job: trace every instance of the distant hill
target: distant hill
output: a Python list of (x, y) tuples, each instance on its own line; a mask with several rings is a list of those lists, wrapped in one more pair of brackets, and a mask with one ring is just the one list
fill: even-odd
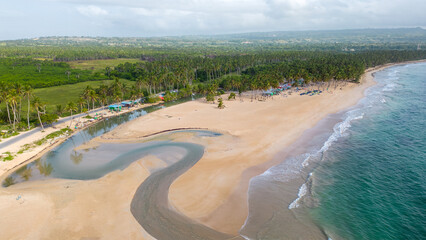
[(125, 46), (136, 47), (140, 46), (167, 45), (171, 43), (185, 45), (212, 44), (224, 45), (231, 44), (317, 44), (326, 43), (324, 44), (334, 43), (371, 44), (398, 43), (407, 43), (426, 44), (426, 30), (421, 28), (400, 28), (396, 29), (364, 29), (342, 30), (304, 31), (291, 31), (261, 32), (215, 35), (174, 36), (168, 37), (145, 37), (147, 38), (126, 37), (43, 37), (32, 39), (27, 39), (4, 41), (0, 41), (0, 46), (23, 45), (37, 46), (76, 45)]

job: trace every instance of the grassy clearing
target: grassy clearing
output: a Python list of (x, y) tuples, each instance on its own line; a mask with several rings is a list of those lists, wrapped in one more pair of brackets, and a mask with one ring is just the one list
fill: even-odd
[[(56, 110), (56, 105), (61, 104), (64, 108), (68, 102), (71, 101), (77, 102), (80, 96), (88, 85), (93, 88), (97, 88), (102, 84), (110, 84), (114, 80), (103, 80), (99, 81), (91, 81), (74, 84), (68, 85), (64, 85), (53, 87), (37, 89), (34, 90), (34, 95), (40, 97), (43, 102), (47, 103), (47, 111), (51, 112)], [(134, 82), (127, 80), (119, 80), (124, 83), (128, 86), (134, 86)], [(22, 106), (26, 109), (26, 103)]]
[(128, 62), (131, 63), (142, 62), (142, 60), (138, 59), (118, 58), (120, 59), (116, 59), (96, 60), (76, 61), (69, 62), (69, 63), (72, 68), (84, 70), (94, 70), (96, 71), (105, 70), (106, 67), (113, 67), (119, 65), (119, 64)]
[(73, 69), (69, 64), (61, 62), (43, 61), (25, 58), (14, 59), (0, 58), (0, 81), (7, 83), (15, 83), (28, 84), (35, 88), (42, 88), (88, 81), (93, 80), (100, 80), (105, 78), (105, 76), (101, 74), (93, 74), (93, 71), (87, 70)]

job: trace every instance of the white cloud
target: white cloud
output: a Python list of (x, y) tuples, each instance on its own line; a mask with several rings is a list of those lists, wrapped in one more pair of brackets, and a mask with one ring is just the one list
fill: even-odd
[[(34, 34), (55, 35), (61, 34), (65, 35), (120, 36), (147, 36), (170, 35), (215, 34), (258, 31), (341, 29), (360, 28), (403, 27), (424, 26), (426, 21), (424, 10), (426, 6), (426, 0), (276, 0), (16, 0), (3, 2), (0, 12), (0, 38), (5, 38), (11, 32), (17, 32), (13, 36), (23, 35), (18, 32), (34, 32)], [(82, 14), (90, 18), (81, 18)]]
[(97, 6), (91, 5), (87, 5), (89, 6), (79, 6), (76, 8), (78, 12), (86, 16), (96, 16), (107, 15), (108, 13), (109, 12)]

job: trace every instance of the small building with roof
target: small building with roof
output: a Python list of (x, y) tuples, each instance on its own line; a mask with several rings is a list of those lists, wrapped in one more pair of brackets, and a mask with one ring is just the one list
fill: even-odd
[(109, 105), (108, 108), (109, 110), (114, 111), (121, 111), (122, 106), (120, 105)]

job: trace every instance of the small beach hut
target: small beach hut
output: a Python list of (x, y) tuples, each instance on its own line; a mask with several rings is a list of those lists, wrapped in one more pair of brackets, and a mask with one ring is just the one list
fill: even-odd
[(121, 105), (124, 107), (129, 107), (133, 106), (133, 102), (129, 101), (125, 101), (121, 102)]
[(273, 92), (268, 90), (269, 91), (263, 91), (262, 96), (272, 96), (275, 94)]
[(122, 106), (120, 105), (109, 105), (108, 108), (109, 110), (114, 111), (121, 111)]

